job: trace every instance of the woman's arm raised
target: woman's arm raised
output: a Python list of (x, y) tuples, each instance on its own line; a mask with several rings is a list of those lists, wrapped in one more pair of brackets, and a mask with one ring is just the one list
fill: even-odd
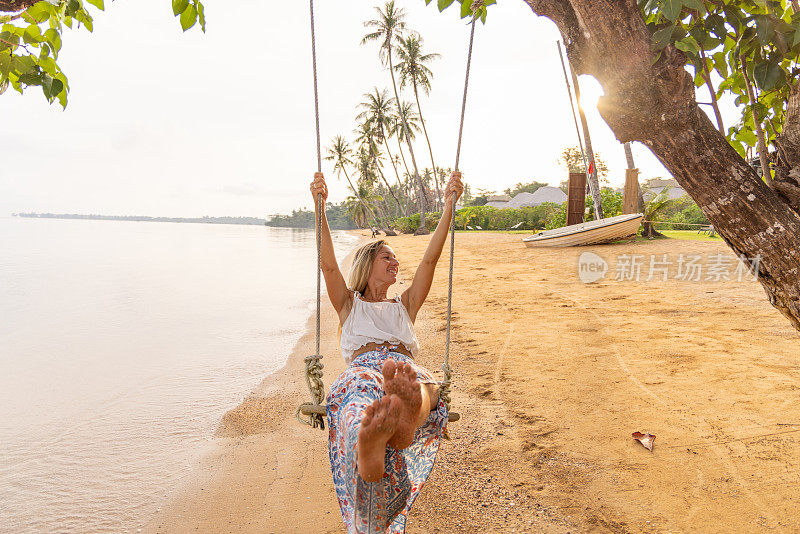
[(432, 282), (436, 266), (442, 251), (450, 226), (453, 215), (453, 205), (460, 197), (463, 191), (460, 172), (454, 171), (446, 188), (444, 210), (422, 259), (415, 273), (412, 284), (402, 295), (401, 299), (407, 310), (412, 321), (415, 321), (417, 313), (428, 295)]
[[(324, 277), (329, 298), (338, 315), (350, 303), (350, 292), (337, 263), (327, 218), (323, 207), (321, 225), (321, 269)], [(315, 207), (315, 221), (319, 216), (318, 195), (321, 195), (323, 206), (328, 196), (328, 192), (323, 173), (316, 172), (310, 188)]]

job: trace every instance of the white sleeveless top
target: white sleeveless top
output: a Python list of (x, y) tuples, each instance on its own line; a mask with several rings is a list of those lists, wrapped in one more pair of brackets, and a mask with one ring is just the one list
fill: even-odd
[(410, 317), (399, 295), (391, 301), (379, 302), (368, 302), (361, 300), (359, 292), (354, 292), (351, 310), (342, 328), (340, 343), (341, 352), (347, 364), (351, 364), (353, 352), (370, 342), (381, 344), (386, 342), (398, 345), (402, 344), (415, 358), (419, 350), (419, 346)]

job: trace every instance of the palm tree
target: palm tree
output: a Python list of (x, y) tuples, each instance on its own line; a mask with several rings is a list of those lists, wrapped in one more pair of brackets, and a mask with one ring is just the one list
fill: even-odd
[[(389, 185), (382, 170), (380, 163), (380, 159), (382, 155), (375, 139), (375, 132), (369, 123), (365, 121), (358, 124), (355, 132), (357, 136), (356, 141), (360, 143), (361, 147), (368, 154), (369, 168), (370, 173), (373, 168), (377, 170), (380, 176), (397, 205), (400, 213), (406, 215), (403, 207), (396, 195)], [(368, 174), (362, 173), (362, 178)]]
[(427, 195), (422, 187), (422, 183), (416, 163), (413, 159), (413, 152), (411, 143), (416, 138), (416, 132), (420, 132), (419, 120), (419, 116), (415, 110), (413, 104), (409, 102), (403, 102), (395, 110), (399, 119), (396, 123), (396, 129), (395, 134), (398, 139), (398, 145), (400, 140), (404, 140), (408, 147), (412, 157), (412, 162), (414, 169), (414, 175), (409, 174), (410, 177), (415, 178), (422, 191), (422, 197), (427, 204), (428, 199)]
[(659, 193), (647, 201), (644, 208), (643, 227), (642, 235), (651, 239), (654, 237), (663, 237), (665, 236), (656, 230), (652, 221), (663, 211), (674, 203), (668, 194), (669, 187), (664, 187)]
[(346, 166), (354, 164), (350, 157), (352, 154), (352, 150), (343, 136), (338, 135), (333, 138), (331, 146), (327, 148), (327, 154), (324, 159), (328, 161), (334, 161), (334, 170), (339, 178), (343, 171), (351, 189), (362, 205), (364, 212), (369, 214), (370, 218), (372, 218), (376, 225), (381, 226), (378, 221), (374, 212), (365, 202), (363, 198), (355, 188), (346, 170)]
[[(393, 40), (400, 37), (405, 29), (405, 10), (395, 7), (394, 0), (390, 0), (385, 5), (383, 10), (375, 6), (378, 15), (376, 19), (365, 21), (364, 26), (373, 30), (362, 38), (362, 44), (373, 41), (380, 41), (379, 57), (384, 64), (388, 66), (396, 101), (400, 101), (395, 78), (392, 58)], [(412, 144), (408, 144), (415, 177), (420, 182)], [(420, 210), (421, 228), (424, 228), (425, 207), (420, 197)], [(404, 122), (404, 128), (408, 131), (408, 127)]]
[(346, 199), (344, 203), (346, 208), (346, 213), (353, 219), (357, 226), (362, 227), (366, 226), (370, 216), (375, 220), (374, 214), (368, 207), (367, 202), (374, 205), (383, 200), (381, 196), (374, 194), (366, 184), (360, 184), (358, 189), (354, 191), (355, 197), (351, 196)]
[(357, 106), (363, 110), (357, 115), (356, 119), (365, 121), (371, 128), (374, 134), (382, 140), (386, 149), (393, 167), (398, 183), (400, 183), (400, 177), (393, 157), (389, 148), (387, 139), (392, 128), (392, 113), (394, 100), (389, 97), (387, 90), (380, 91), (375, 87), (373, 93), (367, 93), (363, 95), (366, 100)]
[[(396, 138), (399, 152), (402, 158), (406, 174), (411, 178), (412, 175), (408, 168), (402, 147), (401, 142), (406, 140), (407, 136), (412, 142), (415, 138), (415, 132), (418, 132), (420, 129), (417, 123), (417, 116), (409, 103), (402, 103), (402, 111), (396, 107), (394, 111), (394, 121), (391, 134)], [(406, 136), (405, 128), (403, 122), (404, 117), (409, 127), (409, 135)]]
[[(422, 115), (418, 92), (419, 86), (429, 95), (433, 73), (425, 64), (442, 56), (436, 53), (423, 54), (421, 49), (423, 40), (418, 34), (413, 33), (405, 37), (399, 36), (397, 50), (399, 61), (395, 68), (399, 72), (401, 89), (410, 84), (413, 88), (420, 120), (429, 150), (432, 168), (436, 170), (432, 149), (425, 122)], [(438, 180), (436, 180), (437, 204), (441, 203), (441, 192), (439, 188)]]

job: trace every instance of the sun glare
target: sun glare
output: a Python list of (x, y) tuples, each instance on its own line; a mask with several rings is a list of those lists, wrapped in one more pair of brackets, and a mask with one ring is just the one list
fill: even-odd
[(585, 75), (579, 77), (581, 96), (580, 103), (584, 110), (596, 109), (597, 103), (600, 97), (604, 95), (604, 91), (598, 81), (593, 76)]

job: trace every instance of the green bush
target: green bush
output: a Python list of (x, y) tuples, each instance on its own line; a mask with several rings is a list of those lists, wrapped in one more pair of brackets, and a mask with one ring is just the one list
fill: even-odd
[[(603, 210), (603, 217), (607, 218), (621, 215), (623, 210), (623, 192), (615, 190), (609, 187), (601, 187), (601, 199)], [(586, 201), (587, 213), (585, 217), (585, 221), (589, 221), (594, 220), (594, 204), (592, 196), (588, 195)]]
[[(420, 225), (420, 217), (419, 213), (416, 213), (407, 217), (401, 217), (394, 220), (394, 227), (402, 233), (414, 233)], [(437, 212), (432, 212), (430, 213), (426, 213), (426, 226), (431, 232), (435, 229), (438, 222), (441, 217), (441, 213)]]

